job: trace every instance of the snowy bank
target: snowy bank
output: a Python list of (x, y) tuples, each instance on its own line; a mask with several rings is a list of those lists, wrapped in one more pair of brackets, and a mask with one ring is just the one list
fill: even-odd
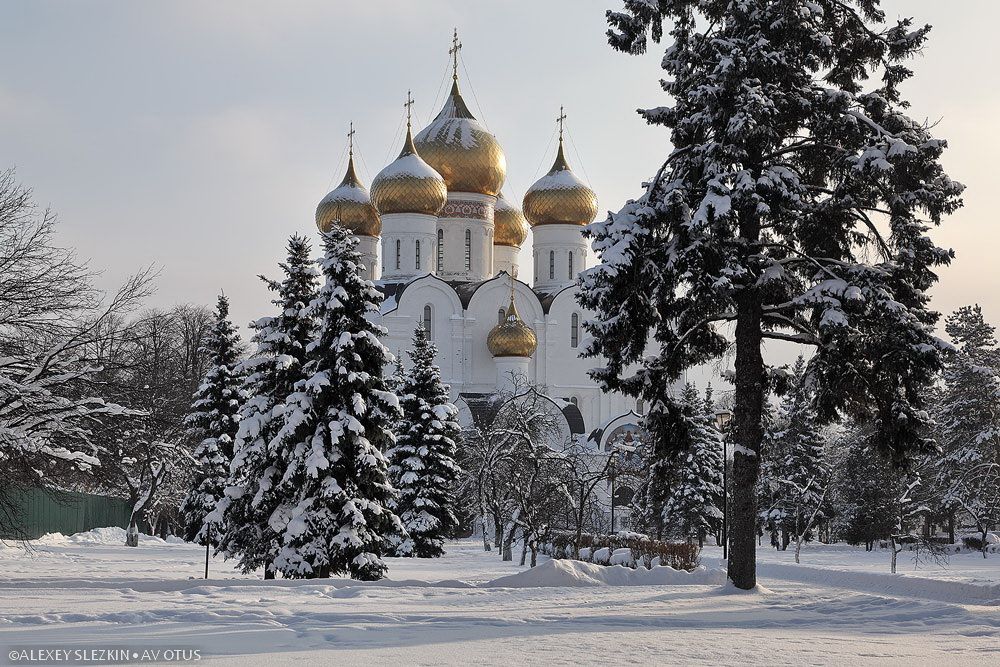
[(1000, 584), (989, 582), (975, 583), (916, 576), (908, 574), (895, 574), (872, 572), (864, 572), (778, 563), (758, 563), (757, 570), (759, 578), (789, 581), (836, 587), (878, 594), (929, 599), (944, 602), (1000, 606)]
[[(126, 540), (126, 530), (120, 527), (103, 527), (67, 536), (57, 532), (43, 535), (30, 543), (45, 546), (55, 546), (76, 544), (81, 545), (107, 545), (111, 546), (124, 545)], [(148, 544), (185, 543), (177, 538), (170, 538), (166, 541), (158, 537), (147, 535), (140, 535), (140, 544)]]
[(701, 566), (690, 572), (660, 565), (651, 569), (640, 568), (634, 569), (618, 565), (606, 566), (568, 559), (554, 559), (522, 572), (498, 578), (479, 586), (485, 588), (536, 588), (559, 587), (680, 585), (720, 585), (726, 581), (725, 572), (720, 569), (710, 570)]

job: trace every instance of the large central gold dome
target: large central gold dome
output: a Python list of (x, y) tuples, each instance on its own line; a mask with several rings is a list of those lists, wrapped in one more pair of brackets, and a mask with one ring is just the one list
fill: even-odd
[(456, 77), (453, 81), (451, 92), (442, 109), (434, 120), (416, 136), (414, 142), (418, 153), (429, 165), (443, 177), (449, 192), (465, 192), (496, 196), (504, 184), (506, 173), (506, 158), (498, 142), (472, 115), (460, 94)]

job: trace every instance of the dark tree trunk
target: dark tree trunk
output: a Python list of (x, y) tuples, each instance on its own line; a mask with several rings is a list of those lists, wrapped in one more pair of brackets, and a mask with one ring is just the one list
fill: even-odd
[(264, 576), (264, 580), (271, 580), (275, 579), (275, 571), (273, 567), (273, 563), (265, 563)]
[(130, 547), (138, 547), (139, 539), (138, 519), (134, 514), (130, 519), (129, 527), (127, 529), (125, 546)]
[[(728, 577), (737, 588), (748, 590), (756, 587), (756, 488), (759, 474), (761, 445), (763, 438), (762, 420), (765, 396), (764, 364), (761, 351), (762, 333), (761, 325), (762, 311), (757, 292), (748, 286), (737, 296), (737, 305), (735, 378), (733, 487), (730, 511)], [(754, 242), (759, 236), (759, 222), (749, 215), (751, 220), (741, 225), (741, 237)]]
[(328, 563), (321, 566), (319, 570), (318, 577), (321, 578), (329, 578), (331, 570), (329, 563)]
[(499, 516), (494, 515), (493, 519), (494, 523), (494, 544), (495, 548), (500, 549), (503, 542), (503, 524)]
[(954, 512), (950, 512), (948, 518), (948, 523), (949, 539), (951, 544), (955, 544), (955, 519)]

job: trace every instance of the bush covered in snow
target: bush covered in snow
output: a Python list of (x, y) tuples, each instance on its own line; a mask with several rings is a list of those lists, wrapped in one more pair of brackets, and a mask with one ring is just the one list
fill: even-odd
[(640, 566), (647, 568), (666, 565), (678, 570), (692, 571), (700, 565), (700, 548), (696, 543), (680, 542), (666, 542), (652, 539), (640, 533), (622, 532), (612, 535), (604, 535), (582, 534), (579, 555), (575, 554), (575, 533), (561, 531), (555, 531), (548, 543), (544, 545), (543, 552), (555, 559), (576, 559), (600, 565), (622, 565), (634, 568)]

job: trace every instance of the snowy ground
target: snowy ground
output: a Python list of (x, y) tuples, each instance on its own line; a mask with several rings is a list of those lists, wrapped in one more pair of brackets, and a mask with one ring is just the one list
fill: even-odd
[(1000, 555), (985, 560), (974, 554), (953, 556), (948, 567), (914, 570), (911, 561), (901, 560), (901, 576), (888, 576), (888, 554), (837, 546), (806, 548), (801, 566), (794, 565), (792, 554), (760, 550), (762, 592), (741, 595), (723, 588), (715, 548), (706, 548), (703, 560), (710, 568), (694, 574), (624, 570), (559, 561), (542, 563), (532, 572), (503, 562), (473, 541), (451, 544), (447, 557), (432, 561), (390, 560), (390, 580), (369, 585), (347, 580), (265, 582), (236, 573), (227, 563), (212, 561), (210, 581), (201, 580), (204, 552), (192, 545), (165, 543), (146, 536), (137, 550), (119, 546), (119, 535), (110, 529), (102, 533), (39, 540), (27, 551), (19, 546), (0, 547), (0, 662), (18, 648), (197, 649), (214, 663), (248, 665), (318, 662), (325, 664), (708, 664), (854, 664), (1000, 663)]

